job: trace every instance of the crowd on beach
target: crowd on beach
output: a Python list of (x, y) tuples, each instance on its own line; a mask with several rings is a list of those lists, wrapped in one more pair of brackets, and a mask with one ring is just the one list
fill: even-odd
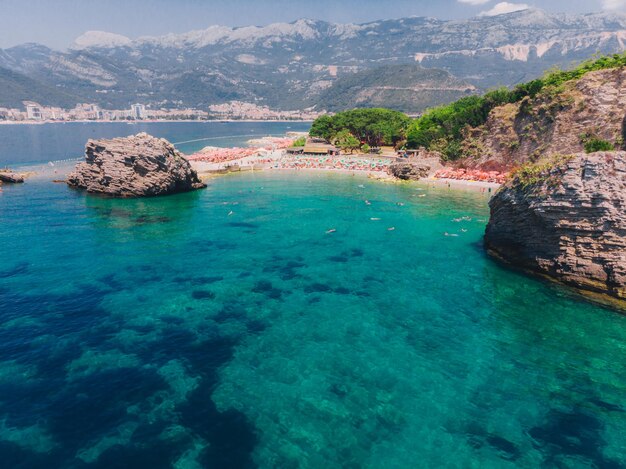
[(231, 148), (207, 147), (187, 157), (191, 161), (214, 164), (219, 166), (215, 169), (224, 169), (229, 165), (263, 166), (269, 169), (318, 169), (386, 172), (391, 161), (381, 158), (376, 158), (349, 156), (331, 156), (287, 155), (283, 152), (277, 152), (277, 150), (283, 150), (293, 145), (295, 139), (291, 138), (266, 137), (261, 139), (250, 141), (251, 146), (246, 148)]
[(210, 147), (206, 147), (199, 151), (187, 157), (190, 161), (196, 161), (210, 163), (224, 163), (254, 156), (260, 156), (274, 150), (286, 149), (294, 144), (294, 138), (270, 137), (263, 138), (250, 141), (252, 146), (244, 148), (236, 147), (232, 148)]
[(389, 160), (374, 158), (342, 157), (335, 157), (321, 156), (317, 157), (299, 156), (281, 158), (277, 161), (274, 168), (279, 169), (315, 169), (365, 171), (382, 172), (386, 172), (389, 166)]
[(222, 163), (236, 160), (252, 156), (257, 154), (261, 151), (257, 148), (230, 148), (206, 147), (201, 150), (187, 157), (188, 160), (193, 161), (197, 161), (209, 163)]
[[(241, 148), (206, 147), (194, 154), (187, 157), (191, 161), (214, 164), (218, 165), (216, 169), (224, 169), (231, 165), (262, 167), (269, 169), (312, 169), (381, 172), (387, 172), (391, 162), (389, 159), (361, 155), (357, 156), (345, 155), (337, 156), (315, 155), (289, 155), (280, 151), (292, 146), (295, 138), (283, 137), (265, 137), (249, 142), (251, 147)], [(495, 171), (484, 171), (476, 169), (450, 168), (443, 168), (434, 174), (435, 179), (445, 179), (503, 184), (507, 178), (507, 173)]]
[(449, 179), (467, 181), (476, 181), (503, 184), (506, 180), (508, 176), (508, 173), (493, 171), (485, 171), (474, 169), (452, 168), (444, 168), (435, 173), (434, 177), (440, 179)]

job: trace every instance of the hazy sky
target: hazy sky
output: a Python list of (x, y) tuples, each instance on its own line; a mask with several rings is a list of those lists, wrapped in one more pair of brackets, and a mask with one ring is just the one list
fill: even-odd
[(178, 33), (196, 29), (203, 29), (214, 24), (233, 26), (262, 25), (274, 22), (288, 22), (300, 18), (320, 19), (336, 22), (364, 22), (379, 19), (413, 16), (430, 16), (442, 18), (459, 18), (473, 16), (490, 10), (494, 13), (504, 10), (533, 6), (553, 12), (570, 12), (575, 13), (597, 11), (604, 9), (621, 9), (626, 11), (626, 0), (512, 0), (506, 3), (498, 0), (137, 0), (0, 0), (0, 49), (27, 42), (38, 42), (54, 48), (64, 49), (78, 36), (88, 30), (102, 30), (125, 35), (132, 38), (144, 35), (161, 35), (171, 32)]

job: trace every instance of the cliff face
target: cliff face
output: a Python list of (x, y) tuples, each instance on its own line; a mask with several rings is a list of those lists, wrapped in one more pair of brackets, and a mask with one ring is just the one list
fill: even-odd
[(206, 187), (201, 181), (186, 159), (166, 139), (158, 139), (147, 134), (141, 133), (134, 136), (104, 140), (89, 140), (85, 148), (86, 161), (78, 164), (74, 172), (68, 176), (67, 185), (86, 190), (91, 193), (99, 193), (119, 197), (134, 197), (164, 195), (173, 193), (184, 192)]
[(561, 282), (583, 290), (599, 293), (615, 299), (620, 305), (626, 306), (626, 152), (603, 152), (591, 154), (580, 154), (566, 158), (562, 157), (542, 167), (516, 176), (499, 190), (490, 202), (491, 216), (485, 235), (485, 245), (490, 253), (504, 261), (527, 270), (547, 275)]
[(464, 154), (468, 157), (463, 164), (485, 169), (506, 170), (528, 161), (535, 161), (539, 158), (555, 154), (570, 154), (583, 152), (585, 139), (597, 138), (611, 142), (617, 150), (624, 147), (626, 107), (626, 67), (588, 73), (580, 79), (566, 83), (555, 90), (546, 90), (533, 99), (527, 98), (518, 103), (501, 106), (492, 110), (485, 125), (470, 131), (463, 144)]

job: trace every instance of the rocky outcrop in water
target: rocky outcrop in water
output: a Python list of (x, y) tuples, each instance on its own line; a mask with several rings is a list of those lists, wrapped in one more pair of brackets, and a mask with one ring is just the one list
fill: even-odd
[(0, 171), (0, 183), (24, 183), (25, 179), (26, 178), (22, 175), (8, 170), (2, 170), (4, 171)]
[(485, 245), (489, 252), (502, 260), (526, 270), (542, 274), (579, 289), (602, 294), (616, 300), (620, 306), (626, 303), (626, 152), (602, 152), (554, 158), (550, 162), (520, 170), (490, 201), (491, 217), (485, 234)]
[(394, 163), (389, 166), (388, 171), (390, 175), (402, 180), (418, 180), (428, 176), (431, 168), (428, 164), (420, 163), (400, 162), (402, 163)]
[(186, 159), (166, 140), (153, 137), (145, 133), (141, 133), (134, 136), (104, 140), (89, 140), (86, 145), (86, 161), (78, 164), (75, 171), (68, 176), (67, 183), (72, 187), (84, 189), (91, 193), (98, 193), (118, 197), (132, 197), (155, 196), (189, 191), (206, 187), (201, 181)]

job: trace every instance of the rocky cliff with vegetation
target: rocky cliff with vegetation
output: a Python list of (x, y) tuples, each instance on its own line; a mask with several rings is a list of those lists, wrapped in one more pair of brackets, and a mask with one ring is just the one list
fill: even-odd
[(626, 152), (597, 152), (592, 154), (581, 153), (576, 155), (543, 158), (540, 163), (525, 165), (515, 172), (509, 182), (500, 189), (490, 202), (491, 214), (485, 237), (486, 249), (496, 257), (525, 270), (545, 275), (567, 285), (611, 299), (622, 307), (626, 307)]
[(572, 80), (545, 90), (534, 97), (527, 96), (520, 101), (495, 108), (484, 125), (470, 132), (463, 143), (463, 152), (472, 160), (472, 164), (480, 166), (502, 165), (509, 167), (529, 161), (534, 161), (548, 155), (618, 149), (624, 146), (626, 107), (626, 66), (621, 68), (593, 71), (576, 80)]
[(89, 140), (86, 145), (85, 162), (79, 163), (74, 172), (69, 175), (67, 182), (71, 187), (84, 189), (88, 192), (118, 197), (138, 197), (164, 195), (189, 191), (206, 187), (199, 179), (196, 171), (192, 169), (188, 161), (166, 140), (153, 137), (145, 133), (141, 133), (134, 136), (104, 140)]
[(412, 123), (407, 133), (409, 147), (424, 147), (442, 152), (448, 160), (462, 166), (491, 170), (511, 170), (527, 162), (534, 162), (549, 155), (619, 149), (624, 147), (626, 104), (626, 55), (616, 55), (587, 62), (572, 70), (550, 72), (542, 78), (513, 88), (494, 90), (482, 96), (469, 96), (449, 105), (433, 109)]

